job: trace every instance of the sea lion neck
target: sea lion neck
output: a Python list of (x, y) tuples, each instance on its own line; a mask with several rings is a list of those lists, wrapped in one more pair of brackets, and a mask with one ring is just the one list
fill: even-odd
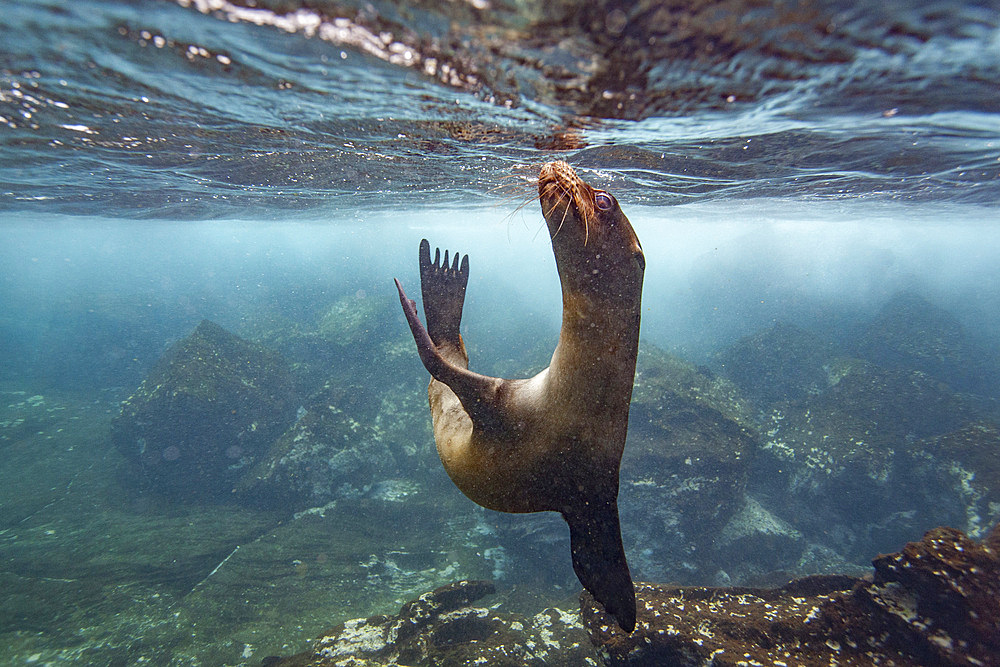
[[(559, 342), (554, 352), (548, 374), (553, 392), (561, 396), (561, 400), (583, 410), (593, 400), (629, 400), (637, 350), (644, 260), (640, 244), (630, 223), (611, 194), (588, 185), (565, 162), (554, 162), (543, 165), (539, 178), (539, 201), (548, 226), (562, 290), (563, 316)], [(589, 389), (580, 394), (566, 387)]]

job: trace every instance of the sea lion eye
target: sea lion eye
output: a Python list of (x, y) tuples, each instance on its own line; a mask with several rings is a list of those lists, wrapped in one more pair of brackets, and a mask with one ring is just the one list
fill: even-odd
[(613, 198), (608, 194), (604, 192), (597, 192), (595, 195), (595, 202), (598, 208), (605, 211), (609, 210), (613, 208), (614, 202)]

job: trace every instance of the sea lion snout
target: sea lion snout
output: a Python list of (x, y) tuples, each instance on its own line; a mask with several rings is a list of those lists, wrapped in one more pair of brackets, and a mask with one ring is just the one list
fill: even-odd
[(585, 183), (570, 165), (561, 161), (553, 161), (542, 166), (538, 182), (539, 196), (542, 212), (554, 241), (560, 233), (573, 234), (573, 230), (582, 235), (583, 244), (588, 246), (593, 242), (612, 249), (642, 250), (637, 237), (614, 196), (603, 190), (596, 189)]
[(628, 285), (628, 293), (641, 286), (645, 261), (638, 238), (614, 196), (603, 190), (596, 189), (585, 183), (569, 164), (561, 161), (554, 161), (541, 166), (538, 185), (540, 205), (549, 230), (554, 252), (563, 282), (572, 282), (577, 290), (596, 295)]
[[(589, 244), (591, 223), (596, 224), (597, 208), (595, 198), (595, 191), (578, 176), (570, 165), (560, 160), (544, 164), (540, 172), (538, 185), (540, 204), (553, 241), (564, 231), (566, 236), (573, 236), (583, 233), (583, 244)], [(607, 202), (602, 199), (602, 204), (607, 206)]]

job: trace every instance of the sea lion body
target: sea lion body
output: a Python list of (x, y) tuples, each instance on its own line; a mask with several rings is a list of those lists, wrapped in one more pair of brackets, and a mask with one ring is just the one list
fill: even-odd
[(549, 230), (563, 292), (563, 314), (560, 338), (548, 368), (532, 378), (511, 380), (489, 377), (470, 372), (464, 343), (458, 331), (468, 274), (468, 258), (440, 261), (439, 250), (431, 262), (428, 242), (420, 242), (421, 281), (427, 329), (419, 322), (414, 303), (406, 298), (397, 280), (401, 301), (421, 357), (432, 377), (428, 391), (437, 449), (447, 473), (462, 492), (483, 507), (506, 512), (559, 511), (570, 526), (574, 568), (583, 584), (629, 632), (635, 625), (634, 591), (621, 542), (617, 505), (619, 464), (623, 453), (637, 352), (644, 257), (637, 237), (611, 194), (588, 187), (563, 161), (545, 164), (539, 177), (539, 198)]

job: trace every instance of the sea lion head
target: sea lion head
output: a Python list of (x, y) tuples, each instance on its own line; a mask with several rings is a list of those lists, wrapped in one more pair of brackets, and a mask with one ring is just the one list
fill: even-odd
[(564, 288), (596, 297), (605, 297), (620, 301), (630, 301), (639, 297), (645, 265), (643, 252), (637, 236), (614, 196), (603, 190), (596, 189), (585, 183), (566, 162), (556, 161), (543, 165), (539, 178), (539, 201), (548, 227), (559, 272)]

